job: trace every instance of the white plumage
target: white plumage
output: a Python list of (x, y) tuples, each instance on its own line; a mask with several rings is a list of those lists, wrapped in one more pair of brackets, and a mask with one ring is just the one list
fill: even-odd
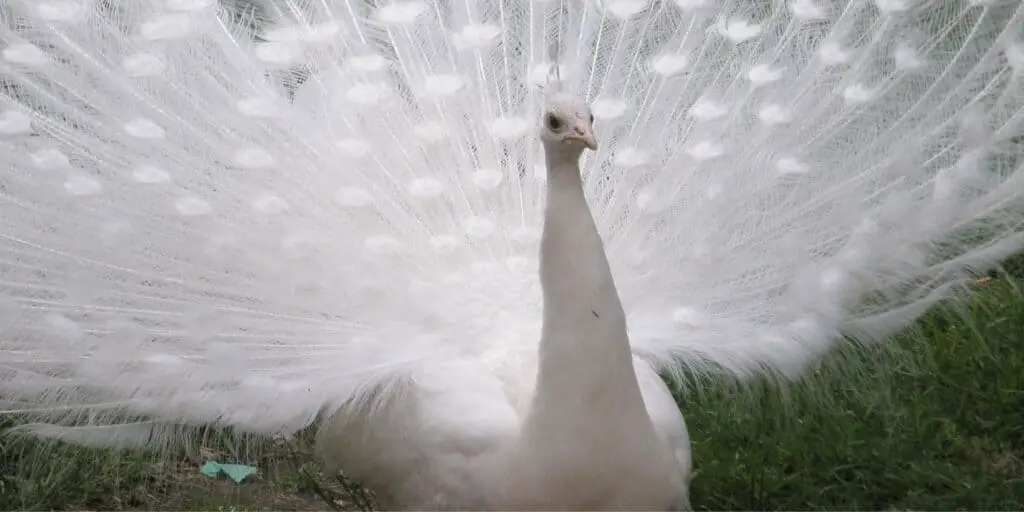
[[(956, 291), (967, 276), (1022, 248), (1024, 90), (1024, 6), (1016, 0), (732, 1), (684, 0), (414, 1), (270, 0), (221, 6), (212, 0), (0, 0), (0, 395), (4, 409), (36, 418), (25, 429), (42, 436), (96, 445), (149, 446), (175, 442), (181, 426), (215, 423), (258, 433), (290, 434), (323, 418), (319, 448), (327, 461), (378, 490), (385, 505), (398, 508), (661, 508), (686, 506), (689, 447), (684, 422), (656, 371), (798, 372), (845, 337), (880, 341)], [(549, 138), (552, 111), (567, 121), (593, 115), (597, 150), (584, 153), (577, 185), (552, 182), (563, 147)], [(548, 53), (553, 44), (561, 48), (557, 74)], [(567, 93), (552, 96), (552, 76)]]

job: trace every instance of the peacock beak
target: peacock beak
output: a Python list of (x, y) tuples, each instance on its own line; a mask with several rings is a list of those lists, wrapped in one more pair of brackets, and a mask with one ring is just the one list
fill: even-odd
[(582, 124), (578, 124), (573, 127), (572, 133), (568, 137), (569, 139), (578, 140), (584, 144), (589, 149), (596, 152), (597, 146), (597, 142), (595, 137), (591, 128)]

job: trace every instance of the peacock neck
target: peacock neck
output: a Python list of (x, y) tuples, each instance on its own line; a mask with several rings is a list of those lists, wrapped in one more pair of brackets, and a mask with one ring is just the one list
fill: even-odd
[(529, 420), (551, 435), (554, 430), (592, 421), (608, 422), (602, 415), (635, 414), (634, 418), (647, 418), (632, 362), (624, 312), (616, 290), (601, 238), (587, 204), (582, 185), (578, 160), (551, 149), (547, 153), (548, 188), (540, 255), (540, 277), (543, 295), (543, 320), (537, 381)]

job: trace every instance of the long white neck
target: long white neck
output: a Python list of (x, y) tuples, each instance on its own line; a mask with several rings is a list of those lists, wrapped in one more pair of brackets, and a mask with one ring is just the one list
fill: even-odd
[[(500, 506), (518, 509), (549, 509), (553, 504), (577, 503), (593, 509), (615, 507), (615, 499), (606, 493), (625, 477), (636, 474), (640, 482), (660, 482), (659, 477), (671, 473), (648, 415), (633, 366), (624, 315), (601, 240), (583, 192), (577, 154), (570, 158), (555, 147), (547, 149), (548, 191), (540, 258), (540, 277), (543, 294), (543, 319), (537, 378), (532, 399), (518, 437), (506, 454), (504, 470), (498, 474), (502, 488), (509, 489)], [(664, 508), (664, 484), (638, 490), (657, 508)]]
[[(638, 421), (648, 421), (633, 366), (623, 309), (614, 284), (602, 241), (586, 201), (582, 185), (577, 155), (567, 155), (562, 148), (551, 147), (546, 150), (548, 181), (547, 200), (540, 255), (540, 278), (543, 294), (543, 324), (539, 352), (539, 365), (534, 397), (523, 429), (547, 438), (559, 438), (561, 433), (578, 439), (581, 426), (593, 432), (595, 424), (607, 425), (606, 436), (616, 436), (615, 419), (632, 418)], [(635, 424), (626, 420), (620, 429), (634, 428)]]

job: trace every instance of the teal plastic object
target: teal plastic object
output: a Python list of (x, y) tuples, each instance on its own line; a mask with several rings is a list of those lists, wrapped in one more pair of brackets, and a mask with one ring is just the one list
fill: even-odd
[(257, 467), (237, 464), (223, 464), (213, 461), (209, 461), (200, 468), (201, 474), (208, 477), (215, 478), (224, 473), (236, 483), (242, 483), (248, 476), (258, 473)]

